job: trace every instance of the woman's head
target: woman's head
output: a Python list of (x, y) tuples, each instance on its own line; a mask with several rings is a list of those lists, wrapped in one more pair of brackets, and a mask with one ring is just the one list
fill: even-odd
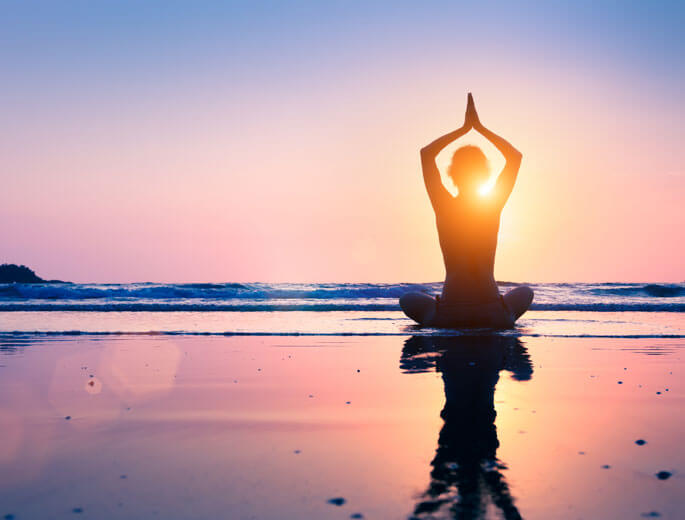
[(474, 194), (486, 183), (490, 175), (489, 163), (483, 151), (477, 146), (468, 145), (459, 148), (454, 153), (447, 173), (457, 187), (460, 194)]

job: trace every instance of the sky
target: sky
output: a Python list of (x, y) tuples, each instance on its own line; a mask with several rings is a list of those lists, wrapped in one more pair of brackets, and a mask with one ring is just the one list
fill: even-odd
[[(284, 2), (67, 1), (31, 2), (3, 2), (0, 26), (0, 262), (27, 264), (43, 277), (83, 282), (265, 281), (270, 282), (422, 282), (442, 280), (444, 272), (432, 211), (424, 189), (419, 160), (419, 148), (462, 124), (467, 91), (473, 92), (481, 121), (524, 153), (518, 182), (502, 216), (495, 270), (497, 280), (524, 282), (621, 281), (684, 281), (685, 251), (685, 97), (685, 5), (681, 2)], [(481, 144), (496, 168), (503, 160), (477, 136), (470, 134), (461, 142)]]

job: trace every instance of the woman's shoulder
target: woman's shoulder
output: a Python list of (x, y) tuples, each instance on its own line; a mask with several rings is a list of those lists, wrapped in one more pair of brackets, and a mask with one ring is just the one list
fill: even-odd
[(477, 199), (469, 200), (458, 195), (435, 209), (436, 216), (451, 216), (460, 215), (473, 218), (499, 216), (502, 208), (496, 202), (493, 197), (484, 196)]

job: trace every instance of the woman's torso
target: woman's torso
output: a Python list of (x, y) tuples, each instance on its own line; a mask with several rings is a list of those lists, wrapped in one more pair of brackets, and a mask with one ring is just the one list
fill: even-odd
[(440, 244), (446, 269), (446, 276), (441, 300), (446, 304), (455, 303), (480, 304), (496, 301), (499, 297), (499, 293), (494, 277), (494, 263), (500, 219), (500, 209), (496, 208), (485, 199), (481, 199), (468, 203), (460, 201), (458, 196), (452, 204), (436, 213), (436, 220)]

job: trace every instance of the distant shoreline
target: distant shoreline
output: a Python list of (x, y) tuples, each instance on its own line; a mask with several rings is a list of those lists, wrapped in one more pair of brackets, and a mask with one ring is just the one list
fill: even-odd
[(34, 283), (70, 283), (60, 280), (46, 280), (36, 275), (34, 271), (25, 265), (9, 264), (2, 264), (0, 267), (0, 283), (25, 283), (29, 284)]

